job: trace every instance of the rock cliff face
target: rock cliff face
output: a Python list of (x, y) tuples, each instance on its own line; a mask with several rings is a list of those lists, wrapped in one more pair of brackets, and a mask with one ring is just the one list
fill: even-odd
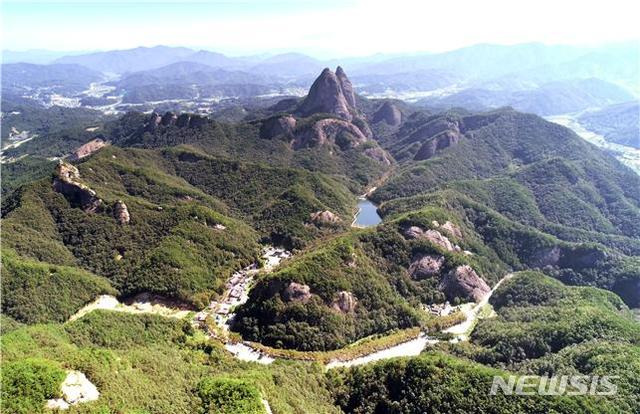
[(446, 274), (440, 284), (439, 289), (443, 291), (449, 300), (457, 297), (471, 300), (478, 302), (491, 290), (487, 283), (468, 265), (459, 266)]
[(270, 139), (279, 135), (283, 135), (292, 137), (297, 123), (296, 119), (290, 115), (269, 118), (262, 122), (260, 129), (260, 137), (264, 139)]
[(606, 253), (599, 249), (586, 247), (577, 249), (565, 248), (558, 246), (555, 246), (542, 249), (533, 254), (528, 264), (532, 267), (536, 267), (541, 268), (549, 266), (554, 266), (578, 268), (595, 266), (597, 262), (606, 258)]
[(424, 141), (422, 145), (414, 157), (417, 161), (429, 159), (435, 155), (437, 151), (457, 144), (463, 136), (461, 129), (460, 122), (456, 120), (445, 120), (441, 119), (429, 123), (419, 129), (410, 136), (409, 140), (414, 141)]
[(445, 260), (443, 256), (430, 254), (422, 254), (417, 256), (416, 256), (410, 265), (409, 270), (410, 276), (414, 279), (422, 279), (428, 277), (434, 276), (439, 274)]
[(318, 121), (311, 127), (297, 134), (292, 143), (294, 149), (314, 147), (328, 143), (336, 144), (342, 149), (355, 148), (367, 140), (366, 136), (353, 124), (349, 122), (332, 118), (326, 118)]
[(339, 82), (344, 96), (346, 101), (350, 108), (356, 108), (356, 103), (355, 94), (353, 90), (353, 87), (351, 83), (343, 69), (339, 65), (336, 69), (335, 74)]
[(207, 118), (197, 115), (185, 113), (178, 115), (172, 112), (167, 112), (162, 116), (154, 112), (150, 114), (144, 127), (144, 131), (152, 133), (162, 126), (166, 127), (174, 125), (180, 128), (194, 128), (202, 126), (207, 123)]
[(440, 227), (445, 230), (449, 232), (449, 234), (450, 234), (459, 239), (463, 238), (462, 237), (462, 233), (459, 227), (451, 222), (452, 221), (447, 221), (443, 224), (439, 226), (437, 222), (433, 222), (436, 224), (436, 227)]
[[(297, 112), (303, 116), (309, 116), (318, 113), (327, 113), (335, 115), (348, 121), (353, 120), (352, 110), (355, 110), (355, 98), (352, 86), (346, 75), (342, 69), (338, 67), (339, 76), (326, 67), (312, 85), (307, 96), (298, 108)], [(346, 96), (343, 86), (347, 89)]]
[(402, 114), (398, 108), (392, 103), (387, 101), (375, 112), (372, 119), (373, 123), (384, 122), (391, 126), (397, 126), (401, 124), (402, 120)]
[(425, 230), (420, 227), (416, 226), (411, 226), (405, 230), (404, 234), (406, 238), (413, 239), (423, 239), (428, 240), (433, 243), (449, 251), (457, 250), (447, 237), (441, 234), (439, 231), (430, 229)]
[(63, 161), (60, 161), (56, 168), (53, 183), (53, 187), (55, 191), (60, 193), (69, 201), (72, 206), (79, 207), (88, 212), (94, 212), (102, 205), (102, 200), (98, 198), (96, 192), (84, 184), (79, 182), (80, 176), (79, 170), (73, 165)]
[(81, 159), (91, 155), (103, 147), (107, 145), (107, 143), (101, 139), (97, 138), (84, 144), (72, 152), (68, 159), (73, 161)]
[(556, 246), (548, 248), (542, 249), (533, 254), (529, 264), (533, 267), (537, 267), (542, 268), (548, 266), (555, 266), (559, 262), (562, 252), (560, 246)]
[(190, 114), (186, 113), (182, 113), (175, 121), (175, 126), (182, 128), (194, 128), (199, 127), (206, 124), (207, 118), (197, 115)]
[(422, 145), (416, 154), (413, 160), (419, 161), (428, 159), (434, 156), (438, 150), (445, 149), (458, 143), (461, 137), (461, 133), (454, 131), (445, 131)]
[[(291, 116), (281, 116), (268, 119), (262, 122), (260, 133), (261, 138), (270, 138), (282, 134), (292, 136), (291, 147), (295, 150), (320, 146), (328, 144), (337, 146), (343, 151), (358, 147), (363, 143), (373, 138), (373, 133), (363, 114), (358, 111), (353, 86), (342, 68), (338, 66), (335, 73), (326, 67), (312, 85), (307, 95), (294, 112), (297, 116), (306, 117), (318, 114), (328, 114), (334, 117), (321, 119), (311, 123), (302, 121), (298, 122)], [(391, 165), (392, 159), (388, 153), (381, 148), (374, 145), (366, 148), (362, 152), (368, 157), (385, 165)]]
[(119, 200), (115, 203), (114, 208), (114, 215), (117, 221), (121, 224), (128, 224), (130, 221), (130, 214), (126, 205), (122, 200)]
[(167, 112), (162, 116), (161, 121), (161, 125), (166, 126), (175, 124), (178, 118), (176, 114), (172, 112)]
[(357, 299), (351, 292), (345, 291), (339, 291), (337, 297), (332, 303), (332, 308), (340, 312), (345, 313), (353, 312), (357, 305)]
[(327, 210), (323, 211), (320, 211), (310, 214), (310, 221), (314, 224), (319, 226), (332, 225), (338, 224), (341, 221), (339, 217), (333, 213)]
[(304, 303), (308, 302), (311, 297), (310, 288), (308, 285), (297, 283), (292, 281), (285, 289), (282, 295), (284, 300), (290, 302), (300, 302)]

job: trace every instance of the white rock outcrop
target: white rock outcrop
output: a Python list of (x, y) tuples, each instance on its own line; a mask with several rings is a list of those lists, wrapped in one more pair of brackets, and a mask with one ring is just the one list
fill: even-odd
[(76, 371), (68, 371), (66, 377), (61, 386), (62, 398), (48, 400), (45, 408), (63, 410), (67, 409), (72, 405), (96, 400), (99, 398), (100, 394), (96, 386), (88, 380), (82, 372)]

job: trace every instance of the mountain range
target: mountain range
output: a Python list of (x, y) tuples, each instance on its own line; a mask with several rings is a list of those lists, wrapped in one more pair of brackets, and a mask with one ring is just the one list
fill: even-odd
[[(184, 48), (145, 48), (64, 58), (18, 77), (22, 64), (3, 65), (13, 71), (11, 114), (34, 136), (2, 153), (2, 284), (3, 410), (19, 413), (48, 412), (46, 405), (61, 397), (59, 389), (69, 369), (80, 372), (100, 390), (96, 400), (71, 406), (71, 412), (182, 413), (187, 412), (268, 413), (505, 412), (638, 413), (640, 325), (629, 308), (640, 308), (640, 176), (569, 129), (511, 107), (491, 108), (499, 98), (480, 108), (438, 108), (373, 97), (342, 64), (331, 70), (302, 55), (233, 60)], [(484, 45), (447, 54), (385, 60), (354, 64), (354, 71), (382, 83), (397, 71), (443, 75), (434, 82), (447, 86), (516, 82), (505, 99), (549, 111), (577, 110), (596, 101), (603, 105), (634, 96), (621, 77), (548, 78), (525, 93), (520, 88), (530, 67), (552, 65), (560, 69), (590, 59), (591, 51), (533, 45), (498, 47)], [(82, 107), (32, 106), (23, 94), (29, 84), (62, 79), (46, 71), (69, 66), (87, 75), (67, 82), (95, 84), (95, 72), (122, 72), (102, 85), (112, 94), (135, 92), (150, 111), (103, 112)], [(574, 395), (490, 396), (493, 377), (567, 374), (616, 375), (619, 393), (599, 397)], [(182, 110), (159, 110), (147, 95), (161, 86), (195, 100), (207, 89), (232, 86), (305, 87), (302, 94), (239, 98), (212, 115)], [(354, 367), (357, 360), (418, 341), (420, 353)], [(358, 228), (356, 224), (363, 197), (374, 204), (381, 223)], [(542, 93), (565, 95), (566, 101), (544, 101)], [(477, 70), (454, 63), (477, 61)]]

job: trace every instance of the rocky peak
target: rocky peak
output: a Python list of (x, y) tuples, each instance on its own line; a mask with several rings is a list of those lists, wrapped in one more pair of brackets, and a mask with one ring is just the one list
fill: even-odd
[(439, 231), (430, 229), (424, 230), (423, 228), (416, 226), (411, 226), (404, 231), (405, 237), (409, 239), (416, 239), (427, 240), (434, 244), (439, 246), (443, 248), (448, 251), (456, 250), (454, 246), (446, 236), (442, 235)]
[(356, 107), (355, 93), (354, 93), (352, 84), (344, 71), (341, 66), (338, 66), (335, 73), (338, 80), (347, 103), (350, 107), (355, 109)]
[(172, 112), (167, 112), (162, 116), (161, 120), (161, 124), (165, 126), (175, 124), (178, 118), (176, 114)]
[(459, 239), (463, 238), (462, 237), (462, 233), (459, 227), (450, 221), (448, 220), (443, 224), (441, 224), (434, 220), (432, 223), (434, 227), (438, 227), (445, 230), (451, 235)]
[[(298, 112), (303, 116), (309, 116), (316, 113), (330, 113), (349, 121), (353, 119), (352, 112), (355, 108), (355, 98), (351, 84), (343, 70), (339, 67), (340, 78), (333, 72), (329, 68), (325, 68), (312, 85), (307, 96), (298, 108)], [(348, 98), (343, 89), (343, 84), (347, 91)]]
[(332, 118), (327, 118), (315, 122), (312, 126), (297, 134), (292, 143), (293, 149), (308, 148), (323, 145), (327, 143), (337, 144), (343, 150), (356, 147), (365, 142), (367, 138), (358, 127), (350, 122)]
[(151, 113), (147, 119), (144, 129), (147, 132), (153, 133), (161, 126), (167, 127), (174, 125), (180, 128), (195, 128), (206, 124), (207, 118), (202, 116), (186, 113), (178, 114), (168, 111), (163, 116), (155, 112)]
[(79, 179), (80, 175), (79, 171), (77, 167), (69, 163), (63, 161), (59, 161), (56, 167), (55, 173), (58, 179), (66, 181), (70, 181)]
[(391, 126), (398, 126), (402, 121), (402, 114), (398, 108), (392, 102), (386, 101), (374, 114), (372, 119), (373, 123), (384, 122)]
[(434, 156), (437, 151), (456, 145), (463, 136), (460, 129), (460, 123), (456, 120), (438, 120), (428, 124), (417, 131), (410, 136), (410, 140), (415, 141), (422, 141), (424, 142), (414, 157), (414, 160), (419, 161), (428, 159)]

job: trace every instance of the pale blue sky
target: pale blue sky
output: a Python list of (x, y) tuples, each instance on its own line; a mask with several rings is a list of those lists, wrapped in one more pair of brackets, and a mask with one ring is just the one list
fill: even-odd
[(493, 43), (508, 44), (527, 42), (559, 44), (591, 45), (639, 38), (637, 19), (639, 9), (632, 1), (620, 0), (569, 2), (546, 0), (523, 2), (501, 0), (437, 1), (388, 0), (260, 1), (202, 1), (182, 2), (152, 1), (126, 2), (73, 1), (62, 3), (50, 1), (38, 2), (3, 0), (2, 5), (2, 47), (11, 50), (44, 49), (69, 51), (119, 49), (160, 44), (203, 48), (231, 54), (296, 51), (324, 57), (447, 50), (478, 43)]

